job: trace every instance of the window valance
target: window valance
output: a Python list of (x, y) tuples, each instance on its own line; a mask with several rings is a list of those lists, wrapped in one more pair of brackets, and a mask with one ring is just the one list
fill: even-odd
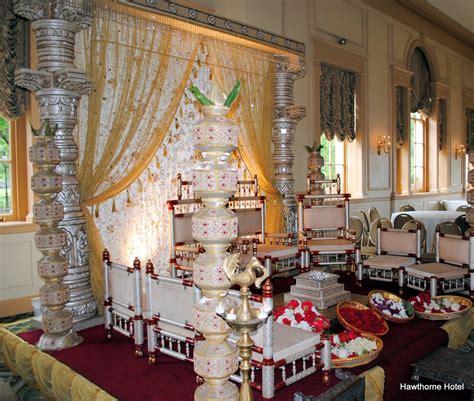
[(474, 147), (474, 109), (467, 108), (466, 111), (466, 146), (468, 151), (471, 151)]
[(320, 93), (320, 123), (321, 133), (324, 133), (330, 141), (335, 137), (341, 141), (347, 139), (352, 142), (355, 137), (355, 74), (326, 64), (321, 64)]
[(404, 111), (404, 102), (405, 104), (404, 98), (403, 87), (397, 85), (396, 90), (396, 144), (397, 148), (401, 147), (405, 141), (404, 132), (405, 134)]
[(14, 84), (15, 70), (17, 68), (26, 66), (27, 32), (27, 21), (23, 18), (16, 16), (13, 12), (12, 2), (8, 1), (6, 6), (0, 16), (1, 25), (3, 29), (0, 29), (0, 113), (11, 119), (15, 119), (21, 116), (25, 110), (26, 106), (26, 91)]
[(427, 58), (424, 53), (420, 48), (416, 48), (411, 57), (410, 64), (413, 75), (411, 79), (411, 88), (412, 90), (411, 103), (410, 112), (420, 112), (426, 115), (430, 115), (432, 106), (431, 101), (431, 74)]

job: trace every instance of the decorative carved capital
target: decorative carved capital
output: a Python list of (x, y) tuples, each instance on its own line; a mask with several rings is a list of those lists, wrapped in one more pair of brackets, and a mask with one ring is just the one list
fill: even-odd
[(49, 2), (44, 0), (14, 0), (14, 12), (19, 15), (27, 19), (32, 20), (44, 19), (49, 18)]
[(90, 4), (90, 0), (80, 0), (76, 1), (70, 0), (66, 1), (62, 0), (54, 2), (53, 14), (55, 18), (67, 20), (67, 21), (76, 23), (81, 30), (86, 28), (92, 25), (92, 14)]
[(52, 74), (47, 72), (31, 70), (31, 69), (22, 68), (16, 70), (15, 75), (15, 84), (23, 88), (25, 88), (31, 91), (36, 91), (50, 87), (52, 83)]
[(289, 56), (283, 55), (275, 55), (274, 57), (276, 60), (276, 73), (287, 73), (294, 74), (294, 79), (299, 79), (304, 77), (306, 72), (306, 66), (305, 58), (302, 56), (293, 55)]
[(59, 88), (68, 90), (76, 92), (82, 95), (86, 95), (90, 93), (91, 89), (91, 83), (85, 78), (85, 73), (79, 70), (64, 69), (55, 72), (54, 75), (53, 82), (54, 86)]
[(79, 29), (84, 29), (92, 24), (92, 15), (91, 11), (90, 0), (14, 0), (14, 12), (19, 15), (32, 21), (47, 19), (52, 19), (65, 20), (76, 24)]
[(284, 110), (284, 116), (290, 118), (294, 120), (299, 121), (306, 117), (306, 107), (297, 105), (289, 105), (291, 106), (286, 106)]

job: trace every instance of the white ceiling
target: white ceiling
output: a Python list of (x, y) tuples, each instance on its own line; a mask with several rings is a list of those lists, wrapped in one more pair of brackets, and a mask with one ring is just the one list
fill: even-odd
[(461, 25), (472, 33), (474, 33), (474, 0), (427, 0), (428, 3), (435, 7), (442, 12)]

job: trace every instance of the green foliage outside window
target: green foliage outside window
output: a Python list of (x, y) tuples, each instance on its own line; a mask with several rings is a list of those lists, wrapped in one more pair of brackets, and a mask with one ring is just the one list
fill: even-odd
[(9, 214), (12, 212), (11, 207), (11, 170), (10, 125), (9, 121), (2, 117), (0, 117), (0, 214)]

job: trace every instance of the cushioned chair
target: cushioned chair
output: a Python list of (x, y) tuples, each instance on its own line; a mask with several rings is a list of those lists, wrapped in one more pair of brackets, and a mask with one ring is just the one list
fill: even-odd
[(456, 211), (461, 212), (467, 212), (465, 213), (469, 212), (470, 208), (470, 206), (468, 205), (462, 205), (458, 207), (457, 206)]
[[(172, 277), (191, 277), (192, 273), (192, 266), (193, 262), (200, 253), (205, 252), (199, 243), (195, 241), (192, 235), (192, 215), (203, 207), (200, 198), (183, 198), (183, 193), (189, 195), (193, 196), (189, 188), (191, 183), (187, 181), (181, 181), (179, 174), (178, 176), (178, 188), (177, 199), (167, 201), (167, 205), (170, 218), (170, 228), (169, 232), (170, 240), (170, 258), (169, 260)], [(184, 192), (182, 187), (186, 188)]]
[(107, 339), (111, 339), (113, 330), (134, 340), (135, 346), (135, 355), (139, 357), (143, 356), (144, 336), (144, 322), (142, 313), (142, 280), (140, 262), (137, 257), (133, 262), (133, 268), (110, 261), (110, 255), (107, 249), (103, 250), (104, 274), (104, 321)]
[(376, 207), (370, 207), (368, 215), (369, 215), (369, 219), (370, 223), (372, 223), (376, 220), (382, 217), (379, 211)]
[(413, 220), (406, 223), (401, 229), (408, 230), (416, 230), (418, 225), (421, 227), (421, 263), (428, 262), (433, 262), (435, 259), (435, 252), (426, 252), (426, 239), (427, 233), (426, 228), (423, 222), (417, 220)]
[(354, 232), (356, 245), (357, 243), (360, 247), (361, 242), (362, 243), (364, 231), (364, 226), (362, 221), (359, 217), (353, 216), (349, 218), (349, 228)]
[(466, 283), (470, 290), (471, 298), (474, 298), (474, 236), (468, 236), (465, 237), (442, 234), (438, 226), (436, 234), (436, 262), (417, 265), (406, 266), (406, 285), (411, 288), (422, 291), (429, 291), (432, 296), (436, 296), (440, 292), (446, 293), (464, 291)]
[[(258, 195), (259, 189), (258, 181), (256, 177), (251, 180), (238, 180), (235, 195), (229, 199), (229, 206), (236, 214), (238, 218), (238, 237), (231, 246), (231, 250), (246, 253), (252, 253), (261, 260), (273, 275), (292, 274), (306, 270), (307, 266), (303, 264), (305, 255), (300, 252), (292, 233), (265, 233), (265, 197)], [(171, 228), (170, 233), (170, 263), (173, 277), (191, 277), (193, 260), (204, 250), (192, 237), (192, 214), (202, 208), (202, 204), (200, 198), (187, 198), (187, 196), (194, 196), (192, 189), (192, 181), (182, 181), (181, 173), (177, 175), (177, 195), (178, 199), (167, 202), (170, 213)]]
[(455, 225), (456, 223), (459, 227), (462, 234), (463, 233), (464, 234), (470, 227), (469, 223), (467, 223), (465, 214), (463, 214), (455, 219)]
[[(356, 244), (355, 237), (355, 233), (349, 229), (349, 200), (350, 194), (342, 194), (338, 195), (298, 195), (298, 215), (299, 237), (301, 243), (306, 252), (307, 258), (306, 263), (312, 266), (321, 265), (344, 265), (350, 268), (360, 260), (360, 249)], [(314, 204), (315, 199), (322, 202)]]
[[(448, 222), (443, 222), (437, 225), (436, 230), (437, 232), (439, 227), (439, 231), (441, 234), (452, 235), (459, 235), (459, 237), (462, 233), (461, 230), (457, 224), (455, 222), (447, 221)], [(435, 243), (435, 241), (433, 241), (433, 246)]]
[(418, 225), (416, 230), (402, 230), (382, 228), (382, 221), (377, 221), (377, 250), (376, 255), (365, 260), (358, 265), (358, 270), (357, 279), (360, 284), (366, 272), (367, 277), (372, 280), (385, 281), (397, 281), (401, 292), (402, 292), (404, 281), (404, 269), (409, 266), (419, 263), (421, 254), (421, 227)]
[(377, 250), (377, 225), (380, 221), (382, 228), (393, 228), (391, 223), (389, 219), (383, 218), (379, 218), (370, 224), (370, 229), (368, 235), (367, 241), (367, 245), (361, 247), (361, 259), (365, 259), (371, 257), (375, 255)]
[(399, 213), (395, 218), (393, 223), (393, 227), (396, 229), (400, 229), (408, 222), (414, 220), (414, 218), (410, 215), (406, 213)]
[(416, 211), (414, 210), (416, 209), (412, 206), (408, 204), (407, 204), (400, 206), (400, 207), (399, 211), (402, 212)]

